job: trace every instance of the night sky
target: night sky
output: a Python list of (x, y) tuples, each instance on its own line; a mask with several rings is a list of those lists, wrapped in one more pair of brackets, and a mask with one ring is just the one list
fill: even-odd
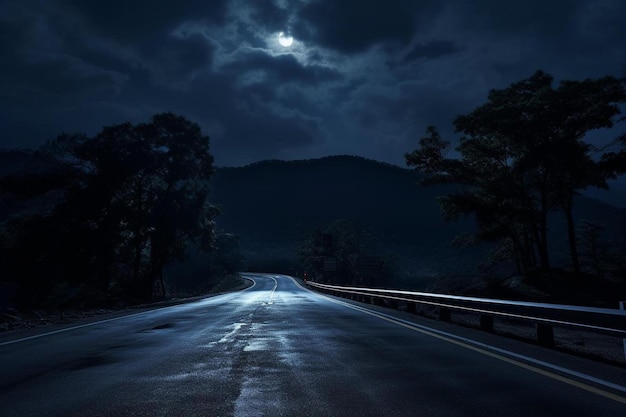
[[(403, 154), (415, 148), (427, 125), (436, 125), (447, 139), (453, 135), (452, 119), (485, 102), (489, 88), (503, 88), (542, 69), (560, 80), (626, 75), (626, 0), (439, 1), (309, 0), (188, 0), (166, 1), (142, 0), (0, 0), (0, 148), (34, 148), (62, 132), (95, 134), (104, 126), (128, 121), (139, 124), (157, 112), (172, 111), (200, 124), (211, 139), (212, 151), (218, 166), (240, 165), (264, 159), (301, 159), (337, 154), (353, 154), (404, 166)], [(293, 37), (293, 45), (286, 47), (279, 43), (279, 32), (285, 41)], [(605, 134), (614, 138), (624, 127)]]

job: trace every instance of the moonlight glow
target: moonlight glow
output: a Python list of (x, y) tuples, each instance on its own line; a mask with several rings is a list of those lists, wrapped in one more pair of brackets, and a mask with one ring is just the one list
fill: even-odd
[(294, 40), (293, 37), (289, 36), (285, 36), (284, 32), (280, 32), (278, 36), (278, 42), (284, 47), (288, 47), (292, 45)]

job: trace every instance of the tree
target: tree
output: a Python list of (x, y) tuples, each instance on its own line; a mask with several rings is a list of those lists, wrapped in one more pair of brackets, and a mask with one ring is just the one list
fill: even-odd
[[(16, 224), (23, 231), (35, 230), (42, 216), (47, 221), (53, 246), (33, 249), (54, 266), (58, 276), (66, 276), (77, 283), (82, 283), (105, 295), (116, 289), (146, 300), (154, 296), (155, 282), (159, 294), (164, 295), (163, 269), (171, 260), (184, 258), (190, 244), (209, 251), (214, 237), (214, 219), (219, 211), (208, 202), (209, 182), (213, 172), (213, 158), (209, 151), (209, 137), (202, 135), (198, 125), (171, 113), (154, 115), (149, 123), (134, 125), (127, 123), (106, 127), (94, 137), (64, 134), (47, 144), (42, 151), (57, 162), (54, 181), (38, 182), (40, 173), (4, 179), (0, 183), (1, 191), (30, 198), (56, 190), (58, 197), (50, 211)], [(23, 240), (15, 240), (23, 249), (13, 248), (22, 254), (30, 251)]]
[(616, 151), (610, 151), (603, 154), (599, 165), (601, 170), (608, 178), (613, 179), (617, 178), (618, 175), (622, 175), (626, 173), (626, 133), (624, 133), (611, 144), (615, 146), (619, 149)]
[(583, 140), (589, 131), (601, 128), (610, 128), (614, 126), (616, 116), (621, 113), (618, 104), (626, 101), (626, 92), (624, 88), (624, 80), (619, 80), (612, 77), (604, 77), (596, 80), (564, 81), (554, 92), (554, 96), (547, 109), (551, 120), (552, 141), (556, 152), (560, 152), (560, 157), (555, 159), (554, 164), (555, 173), (550, 190), (560, 208), (566, 216), (572, 261), (575, 272), (580, 273), (580, 264), (577, 251), (575, 225), (573, 214), (573, 200), (578, 191), (590, 186), (608, 188), (607, 178), (614, 176), (616, 172), (605, 169), (592, 158), (593, 146)]
[(154, 140), (154, 149), (158, 162), (156, 173), (160, 182), (160, 191), (152, 208), (150, 221), (153, 230), (150, 237), (150, 280), (159, 282), (163, 289), (163, 269), (170, 259), (181, 259), (184, 255), (188, 242), (193, 241), (201, 247), (208, 247), (212, 238), (214, 227), (213, 219), (218, 214), (218, 210), (208, 202), (209, 180), (213, 173), (213, 159), (208, 148), (208, 137), (202, 136), (199, 126), (171, 113), (155, 115), (151, 123), (138, 127), (143, 135)]
[(577, 229), (578, 239), (581, 244), (581, 259), (587, 263), (598, 278), (602, 278), (604, 274), (603, 271), (603, 264), (609, 252), (609, 245), (601, 239), (605, 228), (602, 224), (592, 221), (582, 220)]
[(225, 232), (221, 232), (216, 234), (214, 247), (211, 250), (209, 266), (214, 275), (223, 276), (237, 273), (243, 266), (243, 258), (240, 247), (239, 240), (239, 236)]
[[(378, 255), (380, 251), (374, 250), (374, 242), (369, 232), (350, 220), (340, 219), (333, 222), (324, 228), (315, 230), (299, 242), (298, 252), (300, 263), (300, 268), (305, 271), (310, 279), (323, 279), (337, 284), (372, 285), (384, 282), (390, 275), (390, 266), (388, 261)], [(334, 265), (333, 271), (325, 270), (325, 263)]]
[(428, 127), (427, 136), (419, 140), (420, 147), (412, 153), (406, 155), (407, 164), (426, 175), (421, 180), (422, 185), (445, 183), (459, 185), (457, 191), (438, 198), (445, 221), (454, 221), (461, 215), (474, 215), (478, 226), (472, 241), (493, 241), (510, 240), (515, 248), (520, 272), (527, 273), (531, 268), (532, 253), (529, 248), (529, 233), (533, 216), (527, 209), (528, 199), (510, 164), (513, 155), (504, 142), (496, 138), (486, 138), (482, 140), (465, 137), (457, 148), (461, 155), (460, 159), (447, 158), (446, 154), (449, 148), (449, 142), (443, 140), (434, 127)]
[(536, 247), (541, 271), (550, 270), (548, 243), (548, 214), (557, 209), (563, 211), (567, 220), (572, 264), (576, 272), (580, 272), (573, 215), (573, 200), (578, 191), (589, 186), (608, 187), (606, 179), (618, 173), (619, 155), (607, 155), (600, 164), (591, 157), (596, 148), (583, 141), (590, 130), (612, 127), (620, 111), (618, 104), (626, 101), (624, 81), (609, 77), (594, 80), (564, 81), (555, 90), (551, 75), (538, 71), (532, 76), (501, 90), (491, 90), (487, 102), (466, 115), (457, 117), (454, 122), (457, 132), (464, 133), (457, 150), (462, 157), (456, 160), (446, 158), (442, 152), (450, 145), (441, 139), (434, 128), (429, 128), (418, 149), (406, 156), (407, 164), (427, 175), (424, 184), (441, 183), (455, 183), (461, 185), (462, 191), (441, 198), (444, 217), (449, 220), (461, 214), (474, 214), (479, 227), (478, 237), (484, 240), (511, 239), (517, 253), (522, 272), (526, 273), (533, 267)]

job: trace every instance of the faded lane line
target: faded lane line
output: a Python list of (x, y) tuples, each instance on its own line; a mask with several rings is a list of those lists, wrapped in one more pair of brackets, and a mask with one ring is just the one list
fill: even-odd
[[(626, 398), (566, 377), (511, 358), (512, 357), (576, 377), (622, 392), (626, 393), (626, 387), (619, 385), (588, 375), (522, 355), (459, 336), (449, 333), (414, 323), (382, 313), (377, 312), (337, 300), (315, 292), (314, 293), (332, 302), (404, 327), (457, 345), (539, 374), (550, 378), (621, 403), (626, 405)], [(291, 278), (300, 288), (313, 292), (301, 286), (296, 280)]]
[[(20, 339), (12, 340), (0, 343), (0, 346), (3, 346), (21, 342), (61, 333), (78, 329), (91, 326), (105, 323), (146, 314), (157, 310), (148, 311), (132, 314), (114, 318), (102, 320), (94, 322), (84, 324), (61, 329), (53, 331), (26, 337)], [(170, 308), (168, 307), (162, 307), (165, 308)]]
[[(65, 328), (18, 339), (2, 342), (0, 342), (0, 346), (4, 346), (17, 343), (52, 335), (70, 331), (82, 328), (119, 320), (134, 317), (151, 313), (169, 308), (176, 307), (184, 304), (185, 303), (158, 308), (138, 313), (126, 315), (122, 316), (98, 321)], [(240, 291), (245, 291), (251, 289), (256, 285), (256, 281), (254, 279), (247, 277), (243, 277), (252, 281), (253, 285)], [(214, 297), (206, 297), (210, 299)], [(195, 301), (203, 301), (204, 299)]]
[[(249, 275), (266, 278), (271, 278), (274, 282), (274, 286), (271, 291), (267, 304), (273, 304), (273, 298), (278, 285), (278, 282), (275, 277), (269, 274), (264, 274), (258, 273), (260, 274), (247, 274)], [(254, 281), (253, 279), (248, 276), (244, 277)]]
[(273, 304), (273, 298), (278, 285), (278, 282), (276, 278), (272, 276), (269, 277), (274, 281), (275, 284), (274, 287), (271, 292), (269, 302), (269, 304)]
[(248, 290), (252, 288), (257, 284), (255, 280), (252, 278), (247, 276), (241, 275), (240, 275), (242, 278), (250, 280), (253, 283), (252, 286), (246, 288), (241, 291), (244, 291)]

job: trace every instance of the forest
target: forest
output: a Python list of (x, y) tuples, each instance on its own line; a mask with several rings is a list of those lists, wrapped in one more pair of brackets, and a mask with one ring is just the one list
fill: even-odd
[[(100, 306), (115, 303), (134, 303), (162, 299), (166, 295), (165, 268), (174, 261), (184, 259), (191, 247), (206, 252), (216, 249), (216, 241), (228, 243), (228, 236), (215, 233), (214, 220), (220, 211), (208, 201), (210, 179), (214, 172), (213, 158), (209, 150), (209, 138), (203, 135), (198, 125), (171, 113), (155, 114), (149, 122), (136, 125), (127, 123), (106, 127), (92, 138), (82, 134), (62, 134), (30, 155), (27, 165), (2, 177), (0, 184), (4, 220), (0, 229), (0, 261), (4, 285), (15, 292), (15, 305), (26, 309), (38, 307)], [(222, 272), (233, 273), (239, 266), (233, 266)], [(207, 271), (212, 262), (206, 262)]]
[[(490, 248), (479, 268), (452, 284), (432, 285), (426, 289), (496, 297), (533, 298), (572, 303), (592, 303), (613, 305), (626, 294), (626, 220), (624, 216), (606, 224), (608, 219), (576, 218), (581, 192), (590, 188), (609, 189), (609, 182), (626, 173), (626, 134), (617, 135), (605, 143), (593, 143), (588, 140), (588, 133), (602, 129), (609, 130), (625, 120), (621, 115), (621, 106), (626, 101), (625, 80), (612, 77), (561, 82), (555, 88), (553, 77), (540, 70), (530, 77), (500, 90), (490, 90), (487, 102), (454, 120), (455, 131), (461, 135), (457, 147), (442, 138), (435, 126), (428, 127), (416, 150), (405, 154), (406, 164), (419, 175), (422, 187), (437, 187), (440, 194), (435, 198), (440, 207), (441, 219), (448, 223), (461, 223), (453, 244), (462, 248)], [(371, 244), (365, 243), (363, 229), (341, 221), (324, 225), (302, 241), (299, 251), (303, 266), (315, 280), (360, 285), (392, 285), (398, 282), (397, 270), (387, 257), (372, 257)], [(560, 260), (561, 235), (555, 232), (559, 224), (564, 224), (568, 262)], [(454, 263), (450, 255), (436, 259), (440, 263)], [(617, 233), (612, 239), (606, 240), (606, 227)], [(430, 231), (429, 237), (436, 246), (438, 231)], [(473, 271), (467, 263), (461, 263), (459, 268)], [(510, 290), (512, 286), (525, 288), (524, 292)], [(388, 204), (391, 215), (398, 209)], [(373, 263), (375, 273), (370, 277)]]
[[(487, 102), (466, 115), (458, 116), (454, 121), (456, 132), (463, 134), (455, 150), (459, 157), (448, 157), (451, 143), (442, 138), (435, 127), (428, 127), (426, 136), (420, 139), (418, 149), (405, 155), (407, 164), (424, 175), (421, 185), (454, 184), (459, 189), (438, 199), (445, 221), (455, 220), (461, 216), (473, 216), (477, 229), (464, 237), (468, 244), (483, 241), (495, 242), (497, 256), (514, 259), (518, 273), (527, 277), (549, 273), (552, 269), (549, 249), (548, 218), (554, 212), (560, 213), (566, 220), (572, 278), (576, 280), (584, 279), (580, 257), (579, 241), (574, 213), (574, 197), (588, 187), (609, 188), (608, 181), (626, 173), (626, 134), (617, 137), (609, 143), (596, 145), (586, 141), (587, 134), (595, 129), (610, 128), (622, 120), (620, 105), (626, 102), (625, 80), (612, 77), (579, 81), (562, 81), (555, 89), (552, 76), (538, 70), (534, 75), (500, 90), (491, 90)], [(600, 273), (593, 234), (598, 232), (598, 226), (583, 223), (582, 230), (591, 249), (596, 274)], [(623, 253), (616, 253), (612, 275), (625, 279)]]
[[(405, 157), (408, 169), (347, 156), (308, 161), (267, 161), (240, 168), (215, 168), (208, 139), (197, 124), (172, 113), (155, 114), (147, 123), (107, 126), (94, 136), (64, 133), (34, 151), (4, 150), (0, 182), (0, 268), (3, 304), (25, 309), (124, 305), (165, 299), (175, 293), (204, 293), (243, 268), (286, 273), (328, 282), (374, 286), (417, 287), (443, 275), (522, 277), (528, 284), (548, 281), (587, 292), (590, 283), (610, 283), (609, 288), (622, 292), (626, 283), (626, 242), (616, 241), (615, 236), (626, 236), (626, 217), (623, 210), (586, 200), (579, 195), (589, 187), (609, 188), (609, 181), (626, 173), (626, 134), (622, 133), (606, 143), (590, 143), (586, 135), (598, 129), (609, 130), (624, 120), (620, 108), (626, 101), (625, 80), (612, 77), (560, 82), (555, 88), (552, 76), (540, 71), (501, 90), (492, 90), (485, 103), (453, 121), (460, 138), (455, 148), (432, 126)], [(567, 239), (567, 263), (559, 259), (559, 223)], [(488, 268), (472, 270), (471, 262)]]

